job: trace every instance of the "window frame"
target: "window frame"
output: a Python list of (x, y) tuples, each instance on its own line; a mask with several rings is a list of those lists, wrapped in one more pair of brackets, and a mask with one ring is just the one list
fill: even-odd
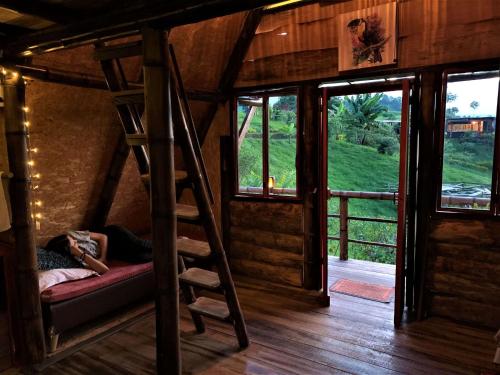
[[(233, 161), (234, 159), (232, 197), (236, 199), (263, 201), (275, 200), (285, 202), (295, 202), (303, 200), (303, 194), (301, 185), (302, 177), (302, 168), (301, 157), (303, 146), (303, 138), (301, 135), (303, 130), (302, 107), (302, 90), (298, 87), (289, 87), (285, 88), (270, 89), (259, 91), (243, 91), (235, 92), (231, 102), (231, 135), (233, 147)], [(284, 96), (290, 96), (292, 95), (296, 96), (297, 103), (296, 124), (296, 142), (295, 159), (296, 181), (296, 191), (295, 195), (289, 195), (271, 194), (268, 187), (269, 171), (269, 97)], [(263, 101), (262, 125), (263, 129), (262, 144), (262, 193), (239, 192), (239, 178), (238, 125), (238, 99), (243, 96), (258, 96), (262, 97)]]
[[(493, 64), (486, 66), (474, 66), (444, 69), (441, 74), (440, 97), (440, 101), (437, 106), (437, 123), (439, 127), (437, 132), (438, 150), (438, 167), (436, 173), (436, 200), (435, 213), (439, 215), (443, 215), (475, 217), (481, 218), (498, 216), (500, 212), (499, 202), (500, 162), (500, 137), (497, 125), (495, 128), (495, 134), (492, 158), (493, 158), (491, 188), (490, 206), (488, 210), (447, 207), (442, 207), (442, 191), (444, 164), (444, 147), (446, 118), (447, 92), (448, 76), (452, 74), (469, 73), (484, 71), (500, 71), (500, 64)], [(500, 80), (499, 80), (497, 101), (496, 116), (495, 122), (498, 124), (500, 109)]]

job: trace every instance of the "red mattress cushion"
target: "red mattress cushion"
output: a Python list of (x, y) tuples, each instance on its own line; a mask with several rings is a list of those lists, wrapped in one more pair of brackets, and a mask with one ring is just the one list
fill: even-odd
[(101, 276), (92, 277), (85, 279), (68, 282), (56, 285), (44, 291), (41, 295), (41, 301), (45, 303), (54, 303), (74, 298), (111, 285), (143, 273), (150, 272), (152, 269), (152, 262), (141, 264), (130, 264), (122, 262), (117, 262), (115, 261), (108, 264), (110, 270)]

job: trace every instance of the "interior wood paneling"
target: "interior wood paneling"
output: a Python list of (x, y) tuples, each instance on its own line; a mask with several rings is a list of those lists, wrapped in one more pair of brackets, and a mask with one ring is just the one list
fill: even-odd
[(231, 201), (230, 206), (230, 262), (231, 268), (234, 272), (288, 285), (301, 287), (303, 283), (304, 248), (303, 205), (296, 203), (242, 201)]
[[(236, 85), (240, 87), (331, 78), (339, 75), (337, 68), (337, 50), (338, 46), (336, 18), (338, 14), (388, 2), (387, 0), (378, 1), (352, 1), (334, 5), (314, 4), (275, 14), (265, 16), (247, 55)], [(398, 68), (414, 68), (439, 64), (495, 58), (500, 55), (498, 25), (500, 14), (500, 4), (494, 0), (447, 0), (437, 1), (415, 0), (398, 1), (399, 20), (398, 31), (399, 52), (398, 56)], [(324, 51), (330, 51), (331, 59), (322, 58)], [(274, 67), (281, 66), (281, 72)], [(287, 35), (278, 35), (286, 31)]]
[(426, 287), (429, 300), (429, 313), (471, 323), (497, 328), (500, 324), (500, 251), (500, 237), (498, 223), (491, 220), (448, 220), (437, 220), (433, 223), (429, 241), (430, 251), (427, 274)]

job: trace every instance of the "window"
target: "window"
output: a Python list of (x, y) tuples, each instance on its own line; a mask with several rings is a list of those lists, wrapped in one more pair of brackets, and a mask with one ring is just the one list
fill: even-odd
[(237, 152), (238, 180), (238, 194), (254, 196), (275, 197), (285, 196), (292, 197), (297, 196), (297, 173), (296, 166), (297, 144), (297, 126), (298, 122), (297, 109), (297, 95), (293, 93), (285, 93), (283, 94), (270, 94), (238, 97), (236, 101), (235, 140)]
[(492, 196), (497, 194), (494, 189), (497, 174), (495, 170), (495, 158), (499, 151), (495, 149), (496, 123), (498, 104), (499, 80), (499, 70), (483, 71), (452, 73), (445, 74), (442, 104), (442, 160), (441, 183), (438, 207), (443, 210), (458, 210), (492, 212), (496, 211), (492, 204)]

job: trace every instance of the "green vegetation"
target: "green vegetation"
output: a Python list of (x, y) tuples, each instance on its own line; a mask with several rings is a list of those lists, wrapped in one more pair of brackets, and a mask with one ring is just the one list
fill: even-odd
[[(401, 99), (382, 94), (345, 97), (332, 97), (328, 104), (329, 114), (329, 166), (328, 185), (331, 190), (397, 192), (399, 167), (399, 126)], [(445, 145), (443, 182), (447, 184), (462, 183), (479, 184), (485, 186), (491, 185), (493, 144), (494, 134), (475, 135), (456, 138), (446, 138)], [(270, 171), (278, 176), (276, 186), (295, 188), (295, 118), (287, 112), (295, 112), (295, 107), (279, 100), (270, 110), (269, 122), (270, 136), (269, 147)], [(262, 111), (258, 108), (242, 144), (239, 158), (241, 186), (262, 186)], [(351, 220), (349, 224), (349, 238), (384, 243), (396, 243), (396, 224), (363, 222)], [(397, 209), (394, 202), (359, 199), (349, 199), (349, 216), (357, 216), (396, 219)], [(395, 249), (349, 243), (349, 258), (360, 259), (393, 264), (395, 260)], [(328, 225), (329, 236), (339, 236), (339, 218), (330, 218)], [(333, 198), (328, 202), (330, 214), (338, 214), (339, 198)], [(338, 255), (338, 241), (329, 241), (329, 254)], [(238, 117), (240, 128), (248, 109), (240, 107)]]

